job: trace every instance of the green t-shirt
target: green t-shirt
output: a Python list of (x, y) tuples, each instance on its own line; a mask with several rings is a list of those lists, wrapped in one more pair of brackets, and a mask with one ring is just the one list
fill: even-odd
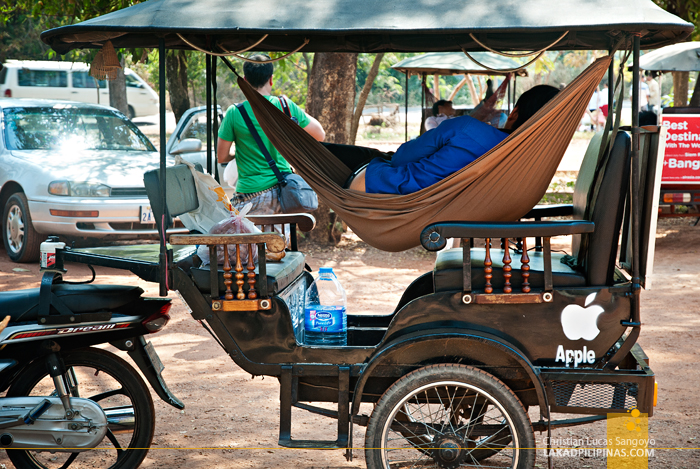
[[(237, 163), (238, 177), (236, 192), (241, 193), (251, 193), (265, 190), (277, 184), (278, 180), (266, 160), (254, 138), (251, 134), (239, 110), (235, 105), (228, 108), (218, 133), (219, 138), (235, 143), (235, 158)], [(245, 101), (244, 107), (260, 137), (281, 172), (286, 173), (291, 172), (289, 164), (276, 149), (265, 135), (256, 118), (249, 103)], [(307, 126), (310, 121), (306, 113), (290, 100), (286, 99), (291, 115), (297, 118), (299, 125), (303, 128)], [(265, 96), (265, 98), (281, 110), (281, 105), (277, 96)]]

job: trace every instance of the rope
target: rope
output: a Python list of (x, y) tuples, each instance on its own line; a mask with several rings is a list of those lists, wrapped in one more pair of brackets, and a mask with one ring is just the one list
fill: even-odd
[(257, 63), (273, 63), (284, 59), (288, 57), (293, 54), (298, 52), (311, 41), (307, 38), (298, 48), (282, 56), (273, 59), (258, 61), (260, 60), (252, 60), (246, 57), (239, 55), (234, 54), (235, 57), (241, 60), (246, 62)]
[(286, 58), (291, 55), (299, 51), (311, 41), (308, 38), (296, 49), (284, 55), (274, 59), (264, 60), (261, 61), (257, 60), (252, 60), (240, 55), (240, 53), (248, 51), (259, 45), (261, 43), (268, 37), (268, 34), (264, 35), (262, 38), (252, 45), (246, 48), (236, 52), (227, 51), (219, 46), (224, 51), (223, 53), (219, 53), (206, 50), (197, 46), (183, 37), (180, 33), (176, 33), (181, 40), (194, 49), (209, 55), (220, 57), (232, 56), (246, 62), (257, 63), (273, 63)]
[(186, 39), (179, 33), (177, 33), (177, 36), (188, 45), (193, 48), (201, 52), (211, 55), (219, 57), (232, 56), (236, 56), (241, 53), (246, 52), (257, 46), (269, 36), (267, 33), (262, 38), (252, 45), (246, 48), (236, 52), (225, 51), (224, 53), (218, 53), (204, 50), (195, 45)]
[(538, 55), (533, 59), (525, 64), (515, 68), (509, 69), (495, 69), (487, 66), (478, 61), (473, 57), (464, 49), (462, 49), (463, 53), (471, 60), (477, 64), (485, 69), (495, 73), (511, 73), (516, 72), (525, 68), (533, 63), (539, 59), (547, 50), (540, 51)]
[(505, 57), (518, 58), (526, 57), (534, 55), (539, 53), (538, 57), (544, 52), (554, 46), (562, 40), (570, 31), (566, 31), (556, 40), (548, 46), (538, 51), (519, 53), (508, 53), (494, 50), (481, 42), (471, 33), (469, 33), (470, 37), (479, 45), (485, 49), (491, 52)]

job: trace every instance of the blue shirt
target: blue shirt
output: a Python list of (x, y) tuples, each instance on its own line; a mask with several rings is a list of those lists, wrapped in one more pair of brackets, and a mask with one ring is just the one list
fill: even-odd
[(366, 193), (411, 194), (436, 183), (466, 166), (493, 148), (506, 138), (508, 134), (469, 116), (463, 116), (444, 121), (435, 129), (428, 131), (418, 138), (401, 145), (390, 161), (379, 158), (372, 159), (366, 170)]

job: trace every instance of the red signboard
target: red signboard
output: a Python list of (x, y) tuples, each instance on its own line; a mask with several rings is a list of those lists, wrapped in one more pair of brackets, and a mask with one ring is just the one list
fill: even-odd
[(662, 125), (666, 127), (667, 131), (664, 165), (662, 176), (662, 183), (685, 183), (700, 184), (700, 114), (671, 114), (662, 116)]

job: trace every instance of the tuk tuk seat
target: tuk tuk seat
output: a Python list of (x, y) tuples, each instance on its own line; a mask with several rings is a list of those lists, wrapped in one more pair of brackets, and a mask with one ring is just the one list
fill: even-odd
[[(564, 253), (552, 253), (552, 279), (554, 287), (572, 287), (612, 285), (623, 278), (622, 273), (616, 272), (615, 265), (625, 204), (628, 199), (631, 139), (626, 132), (618, 132), (611, 151), (605, 152), (599, 165), (598, 158), (602, 133), (596, 134), (589, 144), (580, 169), (574, 190), (573, 205), (561, 206), (557, 215), (570, 216), (578, 220), (586, 219), (595, 223), (594, 233), (573, 236), (572, 252), (576, 262), (575, 268), (563, 263)], [(436, 292), (458, 290), (463, 286), (463, 257), (462, 248), (441, 251), (437, 256), (433, 273), (434, 288)], [(485, 287), (484, 267), (484, 249), (473, 248), (471, 252), (472, 288), (477, 291)], [(544, 284), (543, 252), (529, 251), (530, 265), (529, 284), (535, 288), (542, 288)], [(503, 268), (503, 250), (491, 249), (493, 276), (491, 283), (494, 288), (503, 288), (504, 276), (497, 273)], [(510, 280), (513, 288), (520, 288), (523, 279), (517, 273), (521, 266), (520, 254), (511, 254), (513, 274)], [(536, 208), (523, 218), (540, 218)], [(581, 242), (581, 236), (588, 236), (587, 242)], [(597, 191), (589, 198), (588, 194), (591, 190)], [(586, 208), (590, 202), (591, 206), (587, 213)]]
[[(159, 179), (159, 170), (148, 171), (144, 175), (144, 181), (146, 189), (158, 225), (158, 229), (162, 234), (161, 217), (165, 210), (166, 225), (172, 216), (176, 216), (197, 210), (199, 206), (194, 178), (190, 169), (187, 165), (182, 164), (166, 168), (166, 192), (167, 204), (163, 204), (160, 196)], [(298, 251), (287, 251), (285, 256), (281, 261), (271, 262), (266, 260), (267, 293), (273, 296), (285, 288), (303, 272), (305, 264), (305, 255)], [(200, 291), (208, 294), (211, 290), (211, 274), (209, 265), (202, 267), (189, 267), (189, 273)], [(219, 292), (226, 291), (223, 267), (219, 266), (218, 273)], [(259, 266), (256, 262), (255, 271), (255, 280), (257, 286), (259, 281)], [(291, 237), (296, 237), (296, 227), (290, 233)], [(255, 216), (247, 217), (257, 224)], [(271, 217), (260, 216), (260, 220)], [(248, 291), (247, 283), (243, 290)], [(296, 246), (296, 239), (291, 245)], [(235, 260), (230, 261), (235, 265)], [(263, 222), (267, 226), (269, 222)]]

